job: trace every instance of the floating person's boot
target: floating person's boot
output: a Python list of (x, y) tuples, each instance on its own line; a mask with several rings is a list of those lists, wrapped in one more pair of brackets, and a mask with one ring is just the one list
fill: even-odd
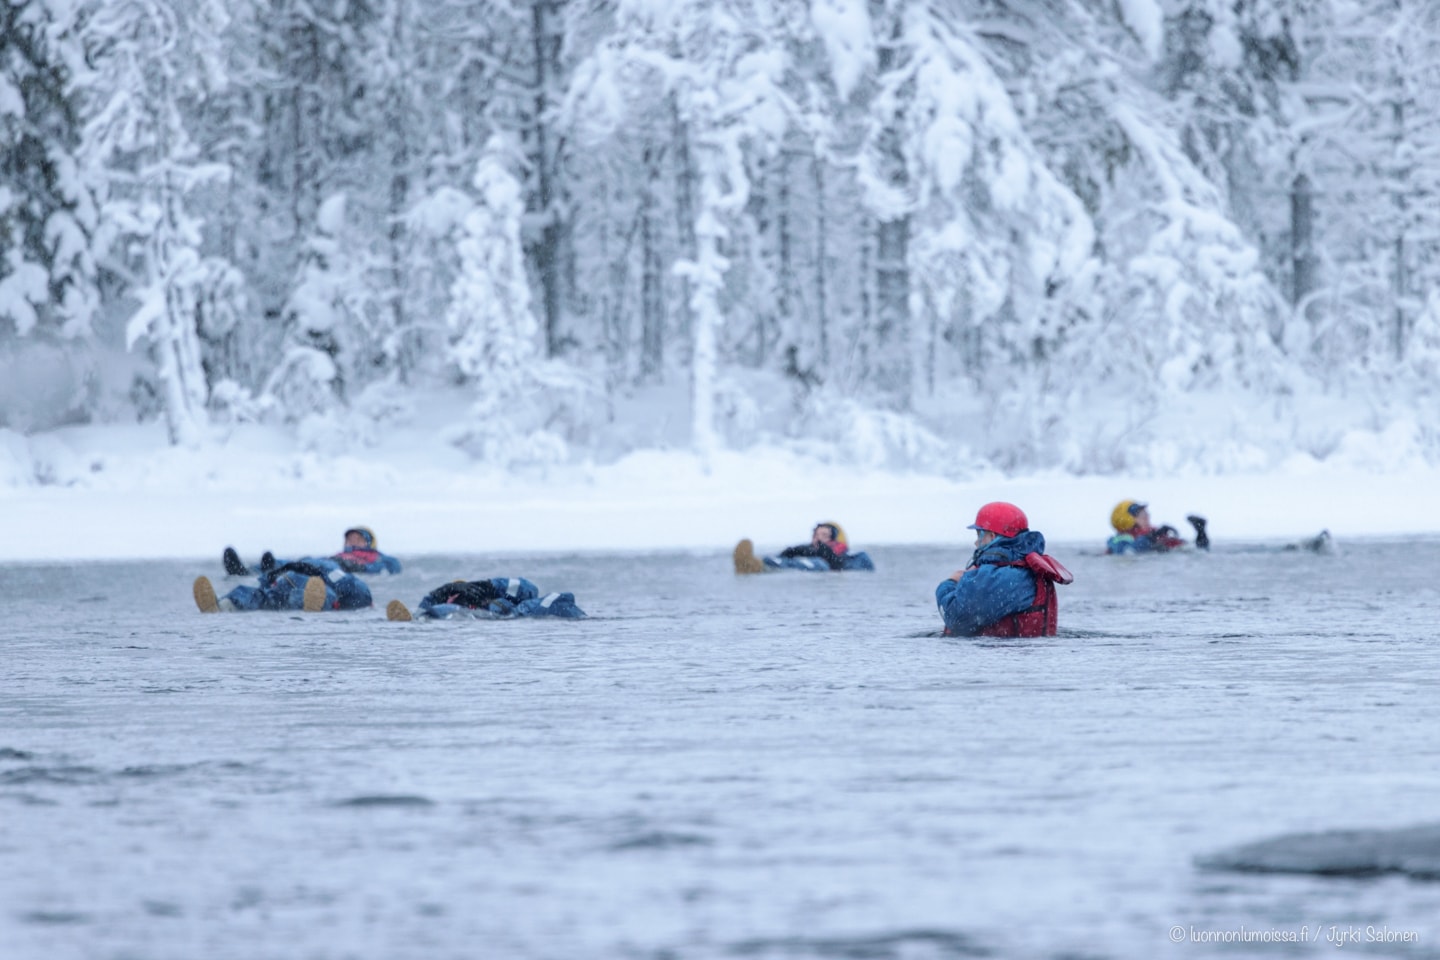
[(199, 611), (203, 613), (218, 613), (220, 609), (216, 594), (211, 581), (203, 575), (196, 578), (193, 585), (193, 595)]
[(387, 620), (399, 622), (407, 622), (412, 620), (412, 616), (409, 610), (404, 603), (397, 599), (391, 601), (387, 604), (386, 611)]
[(754, 574), (763, 572), (765, 568), (764, 563), (755, 555), (752, 541), (747, 538), (740, 541), (735, 547), (733, 557), (735, 574)]
[(325, 609), (327, 602), (327, 593), (325, 581), (321, 576), (310, 576), (306, 583), (303, 596), (303, 611), (308, 612), (317, 612)]
[(273, 575), (276, 565), (276, 561), (272, 553), (267, 550), (262, 555), (260, 562), (260, 570), (262, 575), (268, 577)]
[(250, 572), (246, 565), (241, 561), (233, 547), (227, 547), (223, 550), (222, 559), (225, 571), (229, 575), (248, 576)]
[(1186, 519), (1194, 528), (1196, 533), (1195, 542), (1196, 549), (1209, 550), (1210, 543), (1206, 528), (1207, 523), (1206, 519), (1197, 515), (1190, 515)]

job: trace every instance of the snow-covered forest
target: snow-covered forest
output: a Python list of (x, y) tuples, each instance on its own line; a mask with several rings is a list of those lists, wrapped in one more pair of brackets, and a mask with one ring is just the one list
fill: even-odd
[[(1217, 471), (1263, 468), (1298, 453), (1323, 459), (1368, 430), (1381, 457), (1440, 459), (1436, 387), (1440, 348), (1440, 5), (1427, 0), (0, 0), (0, 432), (27, 436), (72, 425), (163, 421), (172, 444), (208, 444), (239, 422), (367, 442), (380, 429), (428, 430), (482, 462), (502, 465), (599, 458), (660, 445), (706, 451), (770, 442), (874, 466), (1109, 473), (1190, 465)], [(451, 396), (439, 421), (418, 397)]]

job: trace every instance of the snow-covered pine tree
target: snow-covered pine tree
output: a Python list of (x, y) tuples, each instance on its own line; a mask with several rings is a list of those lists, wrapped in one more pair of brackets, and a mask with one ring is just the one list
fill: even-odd
[(64, 7), (47, 0), (0, 5), (0, 426), (22, 431), (44, 429), (89, 416), (96, 402), (103, 349), (96, 334), (101, 281), (96, 259), (100, 241), (94, 197), (77, 158), (82, 120), (72, 82), (72, 62), (81, 60), (77, 42), (62, 33)]
[(531, 293), (521, 236), (524, 201), (521, 183), (510, 168), (516, 163), (516, 148), (502, 135), (494, 136), (479, 162), (472, 183), (475, 193), (474, 205), (461, 220), (456, 244), (460, 264), (446, 318), (451, 338), (449, 357), (456, 370), (475, 390), (476, 399), (465, 420), (448, 431), (450, 440), (481, 461), (502, 467), (560, 461), (567, 453), (564, 439), (547, 427), (554, 401), (545, 392), (564, 383), (564, 370), (542, 356), (541, 331), (531, 306)]
[(1365, 261), (1376, 268), (1367, 298), (1380, 308), (1381, 349), (1394, 363), (1405, 360), (1416, 318), (1424, 306), (1427, 292), (1440, 283), (1440, 214), (1440, 104), (1435, 95), (1440, 88), (1440, 7), (1393, 0), (1374, 0), (1350, 5), (1348, 21), (1339, 36), (1357, 69), (1354, 79), (1361, 92), (1353, 101), (1345, 145), (1351, 183), (1369, 203), (1346, 218), (1345, 228), (1355, 261)]
[(49, 0), (0, 6), (0, 251), (0, 337), (31, 335), (36, 330), (63, 340), (88, 336), (98, 303), (98, 280), (92, 248), (97, 216), (90, 189), (81, 177), (75, 154), (80, 143), (79, 112), (69, 85), (71, 75)]
[[(275, 397), (286, 420), (296, 421), (348, 405), (352, 394), (365, 386), (364, 374), (379, 366), (375, 357), (381, 339), (375, 331), (387, 315), (374, 296), (378, 271), (373, 269), (365, 250), (348, 242), (347, 195), (342, 193), (327, 198), (319, 207), (315, 227), (306, 246), (296, 283), (285, 307), (284, 321), (289, 334), (285, 360), (267, 384), (266, 393)], [(322, 354), (325, 360), (307, 356), (311, 352)]]
[[(580, 67), (587, 78), (602, 72), (633, 91), (632, 96), (599, 102), (615, 112), (590, 120), (591, 126), (618, 129), (633, 116), (638, 123), (645, 105), (664, 104), (672, 116), (668, 152), (675, 179), (673, 210), (677, 224), (678, 248), (672, 255), (675, 273), (683, 282), (683, 298), (674, 306), (690, 344), (691, 440), (696, 449), (706, 454), (717, 446), (716, 397), (723, 376), (720, 332), (730, 310), (727, 298), (735, 222), (743, 214), (750, 186), (745, 160), (746, 149), (772, 150), (784, 134), (787, 114), (779, 80), (785, 59), (772, 45), (774, 10), (770, 3), (736, 5), (725, 0), (692, 0), (677, 4), (645, 0), (626, 0), (618, 5), (615, 32), (609, 45)], [(643, 302), (648, 302), (658, 284), (648, 246), (656, 241), (653, 192), (641, 200)], [(647, 313), (643, 330), (642, 373), (658, 359), (661, 332)], [(660, 157), (652, 155), (648, 167), (655, 172)], [(578, 114), (573, 102), (567, 113)]]
[[(1158, 97), (1154, 79), (1167, 51), (1196, 49), (1165, 40), (1157, 4), (1136, 0), (1106, 12), (1069, 4), (1063, 17), (1041, 17), (1038, 3), (1003, 3), (1012, 16), (985, 24), (991, 62), (999, 65), (1025, 130), (1045, 163), (1039, 177), (1057, 179), (1080, 203), (1094, 230), (1094, 258), (1077, 261), (1078, 246), (1058, 245), (1080, 269), (1055, 273), (1060, 285), (1026, 283), (1041, 298), (1019, 303), (1021, 316), (1044, 317), (1053, 336), (1041, 336), (1034, 374), (1045, 398), (997, 410), (998, 438), (1015, 433), (1031, 438), (1031, 449), (1017, 462), (992, 443), (983, 448), (996, 462), (1017, 466), (1051, 461), (1081, 471), (1191, 466), (1212, 469), (1262, 459), (1271, 437), (1249, 413), (1260, 398), (1286, 390), (1297, 373), (1277, 347), (1286, 312), (1280, 295), (1262, 271), (1258, 251), (1230, 216), (1230, 197), (1192, 159), (1168, 103)], [(1212, 425), (1216, 454), (1189, 439), (1203, 422)], [(1036, 262), (1029, 256), (1004, 257), (1017, 272)], [(1001, 360), (1000, 377), (1024, 366)], [(993, 175), (982, 178), (991, 188), (1006, 181)]]
[[(662, 385), (672, 371), (671, 357), (679, 357), (683, 308), (677, 303), (679, 286), (669, 268), (677, 256), (677, 188), (689, 174), (682, 152), (675, 143), (674, 107), (668, 84), (661, 80), (664, 58), (655, 64), (634, 56), (601, 3), (593, 3), (592, 30), (609, 32), (587, 38), (594, 48), (574, 66), (564, 102), (553, 116), (563, 135), (575, 141), (591, 161), (575, 183), (579, 190), (598, 179), (605, 204), (576, 204), (572, 229), (577, 291), (601, 289), (608, 292), (595, 303), (604, 305), (601, 317), (594, 317), (588, 304), (579, 308), (572, 333), (585, 343), (588, 336), (604, 333), (602, 352), (609, 368), (606, 378), (617, 396)], [(577, 15), (571, 23), (586, 22)]]
[(234, 286), (226, 282), (228, 265), (205, 256), (199, 224), (186, 206), (193, 190), (226, 175), (226, 169), (207, 161), (187, 130), (186, 113), (225, 81), (220, 35), (226, 21), (224, 5), (216, 0), (176, 3), (167, 0), (127, 0), (117, 3), (90, 0), (78, 6), (75, 27), (84, 44), (90, 71), (75, 78), (88, 116), (81, 151), (88, 170), (103, 177), (104, 200), (100, 208), (100, 221), (116, 236), (114, 270), (129, 280), (125, 295), (136, 302), (126, 327), (126, 344), (147, 340), (171, 442), (193, 444), (202, 439), (208, 393), (197, 330), (202, 304)]
[[(12, 295), (53, 264), (40, 225), (74, 220), (63, 236), (122, 240), (102, 270), (70, 257), (76, 292), (90, 299), (96, 344), (120, 339), (117, 321), (163, 275), (175, 297), (150, 297), (140, 324), (173, 346), (164, 363), (172, 408), (230, 405), (233, 413), (304, 365), (321, 407), (398, 378), (418, 387), (453, 361), (445, 321), (459, 272), (451, 230), (474, 200), (455, 208), (496, 130), (516, 136), (526, 270), (540, 340), (604, 375), (618, 420), (596, 444), (609, 452), (651, 442), (746, 442), (740, 421), (874, 462), (914, 462), (928, 428), (1016, 471), (1051, 464), (1098, 471), (1184, 462), (1183, 449), (1214, 465), (1256, 462), (1283, 448), (1289, 391), (1311, 389), (1292, 358), (1329, 389), (1372, 398), (1381, 421), (1423, 391), (1431, 341), (1432, 134), (1433, 6), (1381, 0), (714, 0), (361, 0), (336, 6), (293, 0), (230, 0), (222, 30), (207, 6), (164, 0), (35, 0), (5, 7), (8, 25), (44, 22), (50, 48), (32, 56), (8, 32), (0, 108), (13, 141), (17, 101), (55, 164), (0, 219), (29, 238), (6, 249), (8, 304), (30, 304), (28, 344), (66, 327), (55, 300)], [(339, 349), (286, 355), (310, 335), (285, 328), (337, 270), (366, 289), (366, 304), (332, 327)], [(74, 182), (104, 193), (92, 232), (63, 161), (74, 152)], [(327, 197), (346, 195), (343, 239), (317, 228)], [(184, 330), (149, 320), (189, 316), (199, 349), (184, 349)], [(36, 62), (76, 70), (59, 99), (53, 81)], [(62, 131), (85, 128), (108, 138), (70, 149)], [(134, 129), (134, 149), (95, 149)], [(207, 162), (231, 169), (228, 179), (198, 177)], [(95, 59), (64, 52), (85, 40)], [(162, 29), (126, 31), (148, 16)], [(169, 241), (146, 247), (163, 222)], [(333, 266), (339, 245), (354, 268)]]
[[(869, 396), (896, 396), (899, 409), (936, 410), (933, 422), (949, 435), (1002, 456), (1031, 459), (1044, 441), (1041, 425), (1053, 420), (1055, 397), (1046, 387), (1053, 357), (1075, 332), (1068, 329), (1092, 295), (1083, 275), (1092, 269), (1093, 225), (1076, 196), (1056, 178), (1023, 122), (997, 68), (1030, 70), (1034, 54), (1018, 65), (997, 54), (990, 61), (985, 40), (958, 13), (927, 4), (894, 3), (876, 23), (874, 80), (858, 85), (856, 97), (867, 106), (866, 133), (856, 167), (866, 206), (880, 227), (876, 236), (876, 373)], [(1051, 17), (1023, 16), (1007, 10), (1014, 4), (983, 4), (989, 17), (975, 19), (1004, 38), (1006, 50), (1064, 42), (1062, 31), (1043, 32)], [(867, 50), (869, 42), (851, 41), (850, 47)], [(1016, 79), (1016, 93), (1025, 93), (1024, 79)]]

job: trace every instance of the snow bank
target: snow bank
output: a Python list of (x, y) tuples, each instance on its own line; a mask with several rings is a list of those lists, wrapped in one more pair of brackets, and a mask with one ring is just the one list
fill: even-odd
[(1377, 459), (1364, 437), (1348, 438), (1326, 462), (1298, 454), (1268, 473), (1077, 478), (1064, 472), (1013, 478), (974, 470), (952, 476), (839, 466), (775, 446), (718, 452), (706, 462), (684, 450), (636, 452), (613, 463), (510, 473), (486, 469), (428, 434), (403, 430), (378, 447), (324, 457), (302, 450), (276, 430), (247, 427), (195, 449), (166, 446), (162, 427), (74, 428), (31, 438), (0, 430), (0, 561), (216, 556), (228, 544), (248, 555), (270, 548), (284, 555), (338, 548), (344, 527), (362, 523), (376, 529), (385, 550), (401, 557), (433, 552), (723, 550), (745, 535), (764, 547), (804, 541), (813, 523), (828, 518), (844, 524), (857, 546), (954, 542), (963, 553), (974, 535), (965, 529), (980, 504), (996, 498), (1016, 502), (1051, 542), (1100, 547), (1113, 503), (1128, 497), (1148, 502), (1154, 519), (1184, 528), (1185, 513), (1204, 513), (1215, 541), (1298, 538), (1328, 527), (1337, 538), (1440, 533), (1440, 509), (1433, 494), (1440, 472), (1413, 460), (1400, 466)]

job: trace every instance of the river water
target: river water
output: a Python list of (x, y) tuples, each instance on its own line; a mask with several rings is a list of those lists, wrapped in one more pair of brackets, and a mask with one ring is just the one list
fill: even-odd
[[(1406, 878), (1222, 872), (1201, 863), (1217, 850), (1290, 832), (1411, 827), (1440, 820), (1440, 592), (1440, 541), (1342, 543), (1335, 557), (1222, 544), (1212, 554), (1106, 559), (1089, 546), (1051, 546), (1077, 577), (1061, 594), (1061, 636), (1033, 641), (940, 639), (932, 587), (967, 558), (968, 549), (870, 547), (878, 573), (731, 575), (728, 554), (414, 558), (400, 577), (372, 579), (377, 609), (349, 614), (197, 614), (189, 593), (194, 574), (220, 575), (214, 562), (0, 566), (6, 660), (0, 685), (0, 955), (9, 960), (340, 958), (873, 958), (1440, 957), (1440, 884)], [(571, 590), (592, 618), (582, 622), (386, 622), (385, 600), (415, 601), (440, 581), (523, 574), (545, 590)], [(1256, 942), (1255, 935), (1301, 937), (1305, 943)]]

